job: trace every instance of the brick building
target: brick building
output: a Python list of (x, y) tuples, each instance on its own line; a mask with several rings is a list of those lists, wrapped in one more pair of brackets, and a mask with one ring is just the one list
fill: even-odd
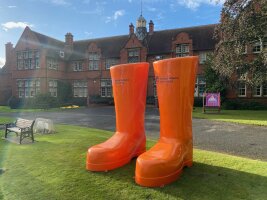
[[(43, 93), (50, 92), (51, 96), (57, 97), (58, 87), (58, 81), (62, 80), (70, 82), (72, 85), (73, 97), (77, 97), (100, 96), (104, 98), (112, 96), (112, 89), (109, 68), (113, 65), (125, 63), (140, 62), (150, 62), (147, 96), (153, 98), (156, 94), (152, 62), (156, 60), (177, 57), (195, 55), (199, 56), (199, 65), (196, 82), (195, 93), (196, 98), (202, 96), (205, 89), (205, 81), (203, 75), (203, 64), (208, 53), (214, 50), (215, 42), (213, 38), (214, 24), (208, 25), (159, 31), (155, 31), (153, 22), (150, 20), (147, 31), (146, 21), (142, 15), (137, 19), (136, 30), (133, 24), (129, 24), (129, 34), (125, 35), (94, 39), (74, 41), (74, 36), (70, 33), (66, 33), (64, 42), (36, 32), (26, 27), (15, 47), (10, 43), (6, 43), (6, 64), (0, 72), (0, 104), (6, 104), (8, 98), (12, 95), (21, 98), (28, 98), (33, 97), (38, 93)], [(267, 89), (261, 86), (261, 95), (255, 95), (246, 88), (245, 91), (241, 88), (238, 90), (229, 92), (231, 98), (241, 97), (250, 99), (255, 98), (266, 100), (267, 94)], [(252, 48), (249, 53), (254, 53)]]

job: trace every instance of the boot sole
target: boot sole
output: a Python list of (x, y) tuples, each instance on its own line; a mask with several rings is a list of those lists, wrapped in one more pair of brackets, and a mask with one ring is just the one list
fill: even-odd
[(121, 167), (129, 163), (132, 159), (137, 157), (146, 151), (147, 150), (141, 150), (143, 151), (138, 151), (138, 152), (133, 154), (133, 156), (125, 158), (115, 162), (104, 163), (102, 164), (86, 163), (86, 169), (92, 171), (105, 171), (105, 172), (116, 169), (117, 168)]
[(142, 186), (147, 187), (163, 187), (168, 184), (178, 179), (182, 172), (184, 167), (192, 167), (193, 165), (193, 164), (192, 160), (184, 162), (183, 161), (183, 165), (179, 168), (181, 169), (178, 170), (173, 173), (166, 176), (160, 177), (146, 178), (138, 176), (135, 176), (135, 179), (136, 183)]

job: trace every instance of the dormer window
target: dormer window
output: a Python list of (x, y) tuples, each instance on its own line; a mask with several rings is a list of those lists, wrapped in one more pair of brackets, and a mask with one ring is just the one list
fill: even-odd
[(64, 58), (64, 51), (60, 51), (60, 57), (63, 58)]
[(189, 56), (189, 44), (177, 44), (176, 47), (176, 57), (182, 57)]
[(133, 49), (129, 49), (128, 52), (128, 63), (135, 63), (140, 61), (140, 50), (137, 48)]
[(97, 70), (99, 69), (100, 59), (100, 55), (96, 52), (89, 52), (89, 70)]

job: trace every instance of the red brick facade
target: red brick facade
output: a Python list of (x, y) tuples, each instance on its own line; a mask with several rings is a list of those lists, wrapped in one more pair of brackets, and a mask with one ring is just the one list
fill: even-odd
[[(210, 52), (214, 50), (215, 42), (213, 38), (213, 31), (216, 25), (210, 25), (169, 30), (155, 31), (153, 21), (149, 22), (149, 30), (143, 40), (139, 40), (134, 31), (134, 27), (131, 23), (129, 27), (129, 35), (111, 37), (79, 41), (75, 41), (73, 36), (70, 32), (65, 35), (65, 42), (60, 41), (33, 31), (28, 27), (26, 27), (15, 47), (10, 42), (6, 46), (6, 63), (0, 74), (0, 104), (6, 104), (7, 100), (11, 95), (22, 98), (34, 96), (37, 90), (42, 93), (51, 92), (51, 87), (58, 87), (50, 81), (66, 80), (73, 84), (73, 92), (82, 97), (88, 96), (111, 96), (109, 83), (104, 81), (110, 79), (110, 72), (107, 68), (110, 61), (116, 64), (130, 63), (131, 59), (138, 62), (150, 62), (147, 96), (154, 97), (154, 75), (152, 63), (156, 60), (170, 58), (179, 55), (198, 55), (204, 52)], [(204, 90), (200, 80), (203, 73), (202, 64), (199, 64), (198, 73), (199, 81), (199, 85), (195, 84), (198, 90)], [(228, 92), (230, 98), (237, 98), (237, 92), (232, 90)], [(20, 80), (36, 80), (39, 82), (24, 82), (20, 83)], [(247, 89), (247, 98), (252, 99), (252, 94)], [(259, 100), (267, 103), (266, 97), (259, 98)], [(196, 96), (200, 95), (202, 91), (197, 91)], [(22, 58), (20, 67), (18, 57)], [(38, 59), (39, 65), (35, 63), (34, 59)], [(86, 82), (86, 85), (80, 85), (82, 81)], [(25, 51), (27, 59), (24, 58)], [(252, 49), (248, 49), (248, 52)]]

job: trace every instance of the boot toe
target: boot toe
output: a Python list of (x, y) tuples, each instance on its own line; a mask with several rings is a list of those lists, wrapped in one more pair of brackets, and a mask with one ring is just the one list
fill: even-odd
[(136, 164), (136, 182), (141, 185), (151, 187), (164, 185), (169, 183), (173, 181), (173, 179), (177, 177), (181, 171), (183, 162), (182, 159), (180, 148), (176, 146), (171, 144), (158, 143), (145, 153), (138, 157)]

